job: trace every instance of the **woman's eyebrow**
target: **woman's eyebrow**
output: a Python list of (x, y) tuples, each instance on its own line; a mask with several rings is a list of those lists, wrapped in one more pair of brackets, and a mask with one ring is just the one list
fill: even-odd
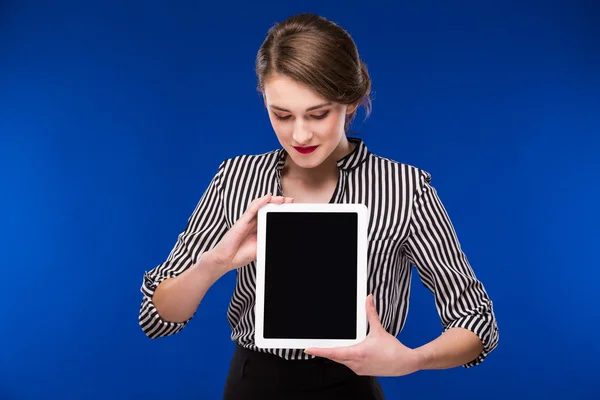
[[(325, 103), (310, 107), (306, 109), (307, 113), (309, 111), (311, 111), (324, 107), (332, 105), (332, 102), (327, 102), (329, 103)], [(271, 105), (268, 107), (275, 109), (285, 112), (290, 112), (290, 111), (284, 108), (275, 105)]]

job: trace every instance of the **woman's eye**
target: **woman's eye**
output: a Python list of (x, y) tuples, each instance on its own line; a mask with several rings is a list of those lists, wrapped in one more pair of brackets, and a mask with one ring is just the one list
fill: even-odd
[(313, 115), (312, 117), (315, 119), (320, 120), (326, 118), (329, 113), (329, 111), (327, 111), (323, 113), (318, 115)]
[(292, 117), (290, 115), (286, 116), (283, 116), (283, 117), (275, 113), (274, 114), (275, 118), (278, 120), (283, 121), (287, 120)]
[[(319, 120), (323, 119), (327, 117), (329, 113), (329, 111), (324, 112), (324, 113), (316, 115), (311, 115), (311, 118), (318, 120)], [(276, 113), (273, 113), (273, 114), (277, 120), (281, 121), (285, 121), (290, 119), (293, 116), (289, 115), (285, 116), (281, 116)]]

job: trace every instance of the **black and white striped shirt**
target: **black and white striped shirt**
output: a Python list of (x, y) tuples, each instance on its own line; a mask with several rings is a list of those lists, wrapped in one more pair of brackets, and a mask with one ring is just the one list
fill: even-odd
[[(476, 277), (460, 245), (450, 220), (435, 190), (430, 184), (430, 174), (420, 169), (387, 159), (369, 152), (363, 140), (348, 138), (356, 146), (351, 153), (337, 162), (339, 178), (331, 203), (360, 203), (366, 205), (370, 212), (368, 230), (368, 292), (373, 294), (383, 328), (396, 337), (404, 326), (408, 311), (412, 265), (416, 267), (422, 281), (435, 297), (435, 304), (444, 329), (458, 326), (477, 333), (485, 348), (478, 358), (463, 366), (469, 367), (479, 364), (498, 344), (498, 330), (491, 302), (482, 284)], [(281, 174), (287, 153), (281, 148), (264, 154), (239, 156), (223, 161), (188, 221), (166, 261), (145, 273), (141, 289), (143, 296), (138, 323), (149, 338), (157, 338), (178, 333), (189, 321), (175, 323), (162, 320), (152, 302), (153, 293), (159, 283), (167, 278), (176, 276), (195, 263), (203, 252), (213, 247), (244, 212), (252, 200), (270, 193), (282, 195)], [(288, 359), (305, 359), (313, 357), (299, 350), (281, 349), (262, 350), (254, 346), (255, 262), (237, 270), (236, 284), (227, 312), (228, 321), (232, 329), (231, 339), (245, 347), (260, 351), (267, 351)]]

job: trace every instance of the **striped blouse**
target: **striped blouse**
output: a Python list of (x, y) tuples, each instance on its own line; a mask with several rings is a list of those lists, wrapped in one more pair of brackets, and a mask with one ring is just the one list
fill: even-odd
[[(355, 146), (352, 152), (337, 162), (339, 178), (331, 203), (363, 203), (370, 211), (368, 230), (368, 292), (373, 294), (382, 325), (390, 334), (397, 336), (405, 324), (409, 305), (411, 273), (414, 264), (424, 285), (432, 292), (443, 329), (462, 327), (474, 332), (482, 340), (484, 349), (478, 358), (462, 366), (469, 367), (479, 364), (498, 344), (498, 329), (491, 301), (482, 284), (476, 277), (461, 247), (451, 222), (434, 188), (430, 183), (430, 174), (423, 170), (370, 153), (362, 139), (348, 138)], [(282, 195), (281, 174), (287, 154), (283, 148), (262, 154), (237, 156), (223, 161), (196, 207), (166, 260), (145, 273), (141, 289), (143, 295), (139, 316), (139, 324), (147, 337), (156, 338), (172, 335), (183, 329), (189, 321), (176, 323), (163, 320), (156, 310), (152, 300), (155, 289), (165, 279), (176, 276), (198, 261), (201, 254), (214, 246), (246, 209), (251, 201), (268, 193)], [(227, 312), (227, 318), (232, 330), (231, 339), (246, 348), (275, 354), (286, 359), (305, 359), (313, 357), (295, 349), (259, 349), (254, 346), (254, 316), (256, 267), (254, 262), (236, 270), (236, 283)]]

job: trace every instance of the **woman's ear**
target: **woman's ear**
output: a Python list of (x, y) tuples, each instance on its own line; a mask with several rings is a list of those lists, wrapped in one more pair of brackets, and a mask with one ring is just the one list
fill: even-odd
[(351, 104), (347, 106), (346, 114), (348, 115), (354, 113), (357, 109), (359, 105), (358, 103), (354, 103), (356, 104)]

